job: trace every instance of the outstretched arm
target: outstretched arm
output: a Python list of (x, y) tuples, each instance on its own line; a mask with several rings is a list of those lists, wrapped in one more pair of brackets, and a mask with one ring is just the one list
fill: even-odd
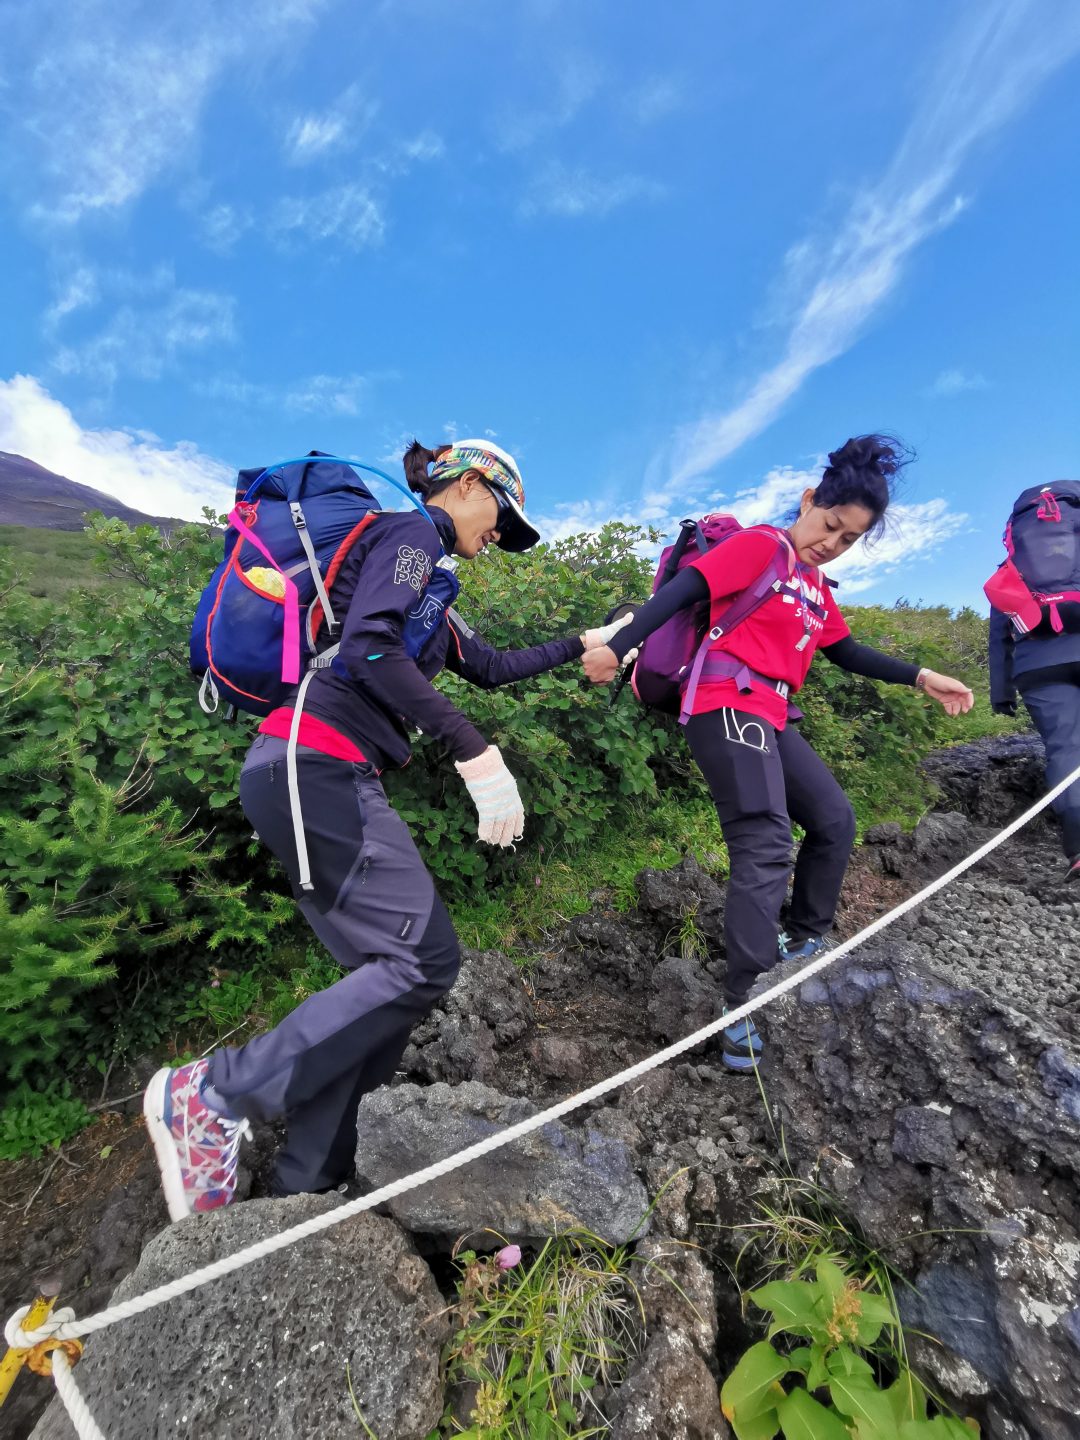
[(581, 656), (585, 647), (581, 635), (542, 643), (525, 649), (498, 650), (490, 645), (464, 622), (456, 611), (450, 611), (448, 617), (451, 633), (447, 659), (448, 668), (478, 687), (489, 689), (546, 672)]
[(971, 709), (974, 699), (972, 692), (962, 681), (898, 659), (857, 642), (849, 635), (820, 650), (825, 657), (847, 671), (887, 682), (915, 686), (940, 703), (947, 713), (954, 716)]
[(584, 668), (588, 679), (594, 683), (608, 683), (613, 679), (617, 669), (631, 650), (635, 650), (656, 630), (681, 610), (707, 601), (710, 593), (707, 580), (696, 568), (688, 567), (663, 586), (637, 611), (630, 623), (622, 627), (609, 643), (589, 650), (584, 658)]

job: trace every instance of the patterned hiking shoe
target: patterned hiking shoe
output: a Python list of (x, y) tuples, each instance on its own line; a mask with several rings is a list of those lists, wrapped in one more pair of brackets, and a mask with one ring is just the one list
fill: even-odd
[(1064, 878), (1067, 882), (1072, 881), (1080, 880), (1080, 854), (1070, 861)]
[(781, 932), (778, 938), (778, 949), (781, 960), (799, 959), (804, 960), (812, 960), (832, 948), (832, 941), (825, 936), (811, 937), (797, 944), (793, 944), (790, 939), (785, 933)]
[[(722, 1030), (723, 1046), (722, 1062), (727, 1069), (739, 1073), (752, 1071), (761, 1064), (763, 1053), (763, 1045), (761, 1036), (751, 1018), (747, 1017)], [(723, 1011), (727, 1014), (727, 1006)]]
[(201, 1093), (209, 1062), (201, 1059), (179, 1068), (159, 1070), (150, 1081), (144, 1096), (144, 1117), (154, 1148), (171, 1221), (225, 1206), (234, 1198), (237, 1176), (237, 1158), (241, 1137), (252, 1138), (247, 1120), (232, 1120), (211, 1110), (203, 1101)]

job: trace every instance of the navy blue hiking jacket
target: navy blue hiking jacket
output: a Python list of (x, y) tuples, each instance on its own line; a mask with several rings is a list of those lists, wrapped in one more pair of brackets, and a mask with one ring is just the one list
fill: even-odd
[(1075, 613), (1077, 606), (1061, 606), (1061, 617), (1065, 627), (1061, 633), (1054, 633), (1047, 619), (1026, 635), (1018, 635), (1009, 617), (995, 608), (991, 608), (989, 638), (990, 699), (994, 710), (1015, 708), (1017, 693), (1044, 680), (1052, 680), (1056, 667), (1080, 664), (1080, 616)]
[[(350, 738), (379, 769), (399, 767), (410, 759), (409, 728), (418, 729), (444, 743), (456, 761), (476, 758), (490, 743), (448, 699), (432, 686), (432, 680), (445, 667), (472, 683), (487, 689), (536, 675), (581, 656), (583, 648), (579, 635), (518, 650), (496, 651), (441, 603), (431, 582), (442, 554), (451, 555), (457, 536), (452, 518), (435, 505), (427, 507), (432, 523), (417, 511), (381, 514), (363, 533), (343, 565), (333, 589), (334, 611), (345, 614), (338, 655), (331, 669), (316, 672), (305, 697), (305, 709)], [(407, 620), (432, 630), (416, 660), (406, 651), (403, 635)]]

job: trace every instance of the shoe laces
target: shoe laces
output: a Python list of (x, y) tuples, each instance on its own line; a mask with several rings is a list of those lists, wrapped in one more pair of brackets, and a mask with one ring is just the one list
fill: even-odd
[(220, 1171), (231, 1172), (235, 1167), (241, 1140), (254, 1138), (247, 1118), (235, 1120), (213, 1111), (202, 1098), (201, 1086), (208, 1064), (203, 1059), (193, 1065), (191, 1073), (178, 1098), (182, 1105), (182, 1153), (184, 1165), (192, 1179), (201, 1178), (209, 1182), (215, 1173)]

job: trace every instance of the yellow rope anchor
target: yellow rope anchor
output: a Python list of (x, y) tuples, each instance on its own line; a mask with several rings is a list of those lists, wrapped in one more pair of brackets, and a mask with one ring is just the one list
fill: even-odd
[[(38, 1375), (52, 1376), (52, 1363), (50, 1352), (60, 1349), (64, 1351), (69, 1363), (73, 1365), (82, 1353), (82, 1341), (45, 1339), (30, 1347), (10, 1346), (0, 1361), (0, 1407), (4, 1404), (17, 1377), (24, 1365)], [(57, 1293), (50, 1294), (42, 1293), (37, 1296), (22, 1319), (19, 1328), (31, 1334), (50, 1316), (56, 1301)]]

